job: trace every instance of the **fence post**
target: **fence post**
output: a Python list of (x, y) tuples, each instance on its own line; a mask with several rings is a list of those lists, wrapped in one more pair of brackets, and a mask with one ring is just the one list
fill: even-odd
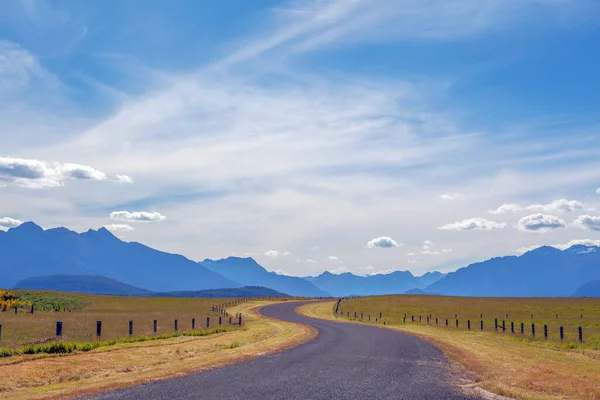
[(63, 323), (61, 321), (57, 321), (56, 324), (56, 336), (58, 337), (62, 337), (63, 331)]
[(243, 320), (242, 319), (242, 313), (239, 314), (238, 324), (241, 325), (242, 325)]
[(438, 317), (436, 317), (436, 327), (438, 324)]
[(414, 314), (412, 317), (411, 315), (412, 321), (413, 322), (415, 322), (414, 318)]
[(506, 329), (505, 326), (505, 320), (503, 320), (502, 323), (502, 330), (504, 334)]
[(563, 341), (564, 337), (564, 331), (562, 326), (561, 325), (559, 329), (560, 333), (560, 338), (561, 342)]
[(522, 321), (520, 325), (520, 330), (521, 334), (524, 334), (524, 324)]
[(498, 329), (498, 321), (497, 317), (494, 321), (494, 325), (496, 332)]
[(156, 335), (157, 332), (157, 320), (154, 320), (153, 323), (153, 330)]
[(382, 313), (380, 311), (379, 315), (379, 319), (383, 318), (382, 317)]
[(426, 319), (427, 320), (427, 324), (429, 325), (429, 321), (430, 317), (428, 315)]
[(208, 329), (210, 326), (210, 317), (207, 317), (206, 320), (206, 328)]
[(448, 326), (448, 319), (445, 320), (446, 326), (447, 328)]
[(129, 335), (132, 336), (133, 332), (133, 320), (130, 320), (129, 323)]
[(535, 339), (535, 324), (532, 323), (531, 327), (532, 331), (532, 335)]
[(96, 332), (97, 339), (100, 339), (102, 331), (102, 321), (97, 321)]
[(219, 326), (223, 325), (222, 324), (222, 318), (220, 315), (219, 320)]
[(482, 330), (483, 332), (484, 327), (484, 323), (482, 319), (480, 322), (480, 330)]
[(229, 325), (232, 325), (232, 318), (230, 315), (229, 320)]
[(472, 329), (471, 328), (471, 323), (469, 319), (468, 321), (468, 325), (467, 323), (468, 326), (468, 330)]
[(515, 333), (514, 328), (514, 321), (511, 321), (511, 333), (513, 334)]
[(192, 329), (195, 329), (195, 318), (192, 318)]
[(0, 323), (0, 342), (2, 338), (2, 326)]
[(547, 341), (548, 337), (548, 329), (547, 325), (544, 325), (544, 337)]
[(582, 327), (580, 327), (582, 326), (578, 327), (578, 331), (579, 341), (581, 343), (583, 342)]
[(31, 314), (34, 314), (34, 306), (32, 303), (31, 308)]
[(419, 315), (419, 322), (422, 322), (422, 317), (423, 316)]
[(178, 321), (176, 318), (174, 321), (174, 329), (176, 333), (178, 330)]

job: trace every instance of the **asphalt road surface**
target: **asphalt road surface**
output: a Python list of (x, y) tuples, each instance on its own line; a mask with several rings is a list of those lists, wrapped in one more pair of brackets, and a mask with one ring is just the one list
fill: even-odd
[(319, 330), (318, 336), (305, 344), (283, 352), (217, 369), (106, 393), (93, 398), (98, 399), (226, 399), (265, 400), (270, 399), (319, 400), (342, 399), (346, 400), (399, 399), (473, 399), (459, 392), (449, 373), (447, 359), (439, 350), (422, 340), (399, 332), (373, 327), (308, 318), (293, 312), (298, 303), (284, 303), (263, 308), (263, 314), (283, 320), (297, 322), (313, 326)]

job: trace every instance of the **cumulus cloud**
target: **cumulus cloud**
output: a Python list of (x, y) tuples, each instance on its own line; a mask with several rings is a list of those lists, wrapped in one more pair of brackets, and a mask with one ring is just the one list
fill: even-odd
[(305, 263), (316, 263), (318, 262), (312, 259), (307, 259), (306, 258)]
[(518, 222), (517, 226), (520, 230), (525, 231), (530, 231), (543, 232), (551, 230), (560, 228), (564, 228), (566, 225), (565, 221), (555, 216), (537, 213), (521, 218)]
[(13, 218), (7, 217), (4, 217), (0, 218), (0, 230), (3, 230), (13, 228), (18, 226), (22, 224), (22, 221)]
[(575, 225), (581, 228), (593, 231), (600, 231), (600, 217), (596, 216), (582, 215), (574, 221), (574, 225)]
[(527, 207), (527, 210), (534, 211), (552, 213), (552, 212), (567, 213), (583, 209), (583, 204), (580, 202), (575, 200), (559, 199), (547, 204), (534, 204)]
[(445, 201), (453, 200), (459, 197), (461, 195), (458, 193), (445, 193), (440, 196), (442, 200), (447, 200)]
[(600, 195), (600, 189), (599, 187), (596, 191), (597, 194)]
[(126, 175), (116, 175), (115, 180), (114, 178), (113, 182), (127, 184), (131, 184), (133, 183), (133, 179), (130, 177)]
[(327, 258), (331, 261), (339, 261), (339, 257), (334, 256), (330, 256)]
[(264, 254), (267, 256), (275, 258), (282, 257), (290, 255), (290, 253), (288, 252), (281, 252), (277, 250), (269, 250)]
[(380, 238), (375, 238), (369, 241), (366, 246), (373, 249), (376, 248), (389, 248), (398, 247), (402, 246), (402, 244), (397, 242), (391, 238), (389, 237), (378, 237)]
[[(70, 163), (47, 162), (33, 159), (27, 159), (7, 157), (0, 157), (0, 183), (7, 184), (12, 184), (23, 187), (36, 188), (63, 187), (66, 180), (81, 180), (104, 181), (108, 179), (107, 175), (103, 172), (90, 166), (78, 164)], [(131, 178), (124, 175), (117, 175), (117, 181), (125, 179), (129, 179), (132, 183)]]
[(523, 210), (524, 209), (520, 206), (516, 204), (504, 204), (494, 210), (490, 210), (489, 213), (492, 214), (501, 214), (510, 213), (508, 212), (516, 213)]
[(135, 230), (132, 226), (125, 224), (110, 224), (108, 225), (103, 225), (105, 226), (103, 227), (112, 232), (116, 232), (121, 233), (130, 232)]
[(158, 222), (165, 221), (166, 217), (157, 212), (147, 212), (143, 211), (139, 212), (115, 211), (110, 214), (110, 218), (111, 220), (127, 222)]
[(466, 219), (462, 221), (458, 221), (453, 223), (450, 223), (438, 228), (438, 229), (442, 230), (457, 231), (473, 231), (477, 230), (482, 231), (489, 231), (505, 229), (508, 225), (504, 223), (500, 223), (482, 218), (477, 217), (477, 218)]

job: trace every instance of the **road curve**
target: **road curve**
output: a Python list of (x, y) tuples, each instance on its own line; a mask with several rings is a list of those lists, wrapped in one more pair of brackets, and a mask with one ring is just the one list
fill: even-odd
[(403, 399), (473, 399), (459, 391), (450, 378), (447, 359), (439, 350), (421, 339), (399, 332), (368, 326), (315, 319), (296, 314), (293, 309), (302, 303), (281, 303), (262, 309), (264, 315), (286, 321), (299, 322), (319, 329), (319, 335), (307, 343), (280, 353), (212, 370), (102, 394), (93, 399), (227, 399), (261, 400), (274, 399), (315, 400), (342, 399), (346, 400)]

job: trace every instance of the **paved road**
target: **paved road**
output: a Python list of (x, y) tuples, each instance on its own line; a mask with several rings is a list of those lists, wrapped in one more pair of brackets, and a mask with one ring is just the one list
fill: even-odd
[(96, 399), (208, 399), (215, 400), (226, 399), (265, 400), (269, 399), (320, 400), (342, 399), (346, 400), (401, 399), (472, 399), (459, 392), (450, 379), (447, 360), (439, 350), (420, 339), (397, 332), (374, 327), (314, 319), (295, 314), (293, 310), (298, 304), (283, 303), (264, 308), (263, 314), (283, 320), (303, 323), (317, 328), (320, 335), (307, 343), (284, 352), (209, 371), (106, 393)]

